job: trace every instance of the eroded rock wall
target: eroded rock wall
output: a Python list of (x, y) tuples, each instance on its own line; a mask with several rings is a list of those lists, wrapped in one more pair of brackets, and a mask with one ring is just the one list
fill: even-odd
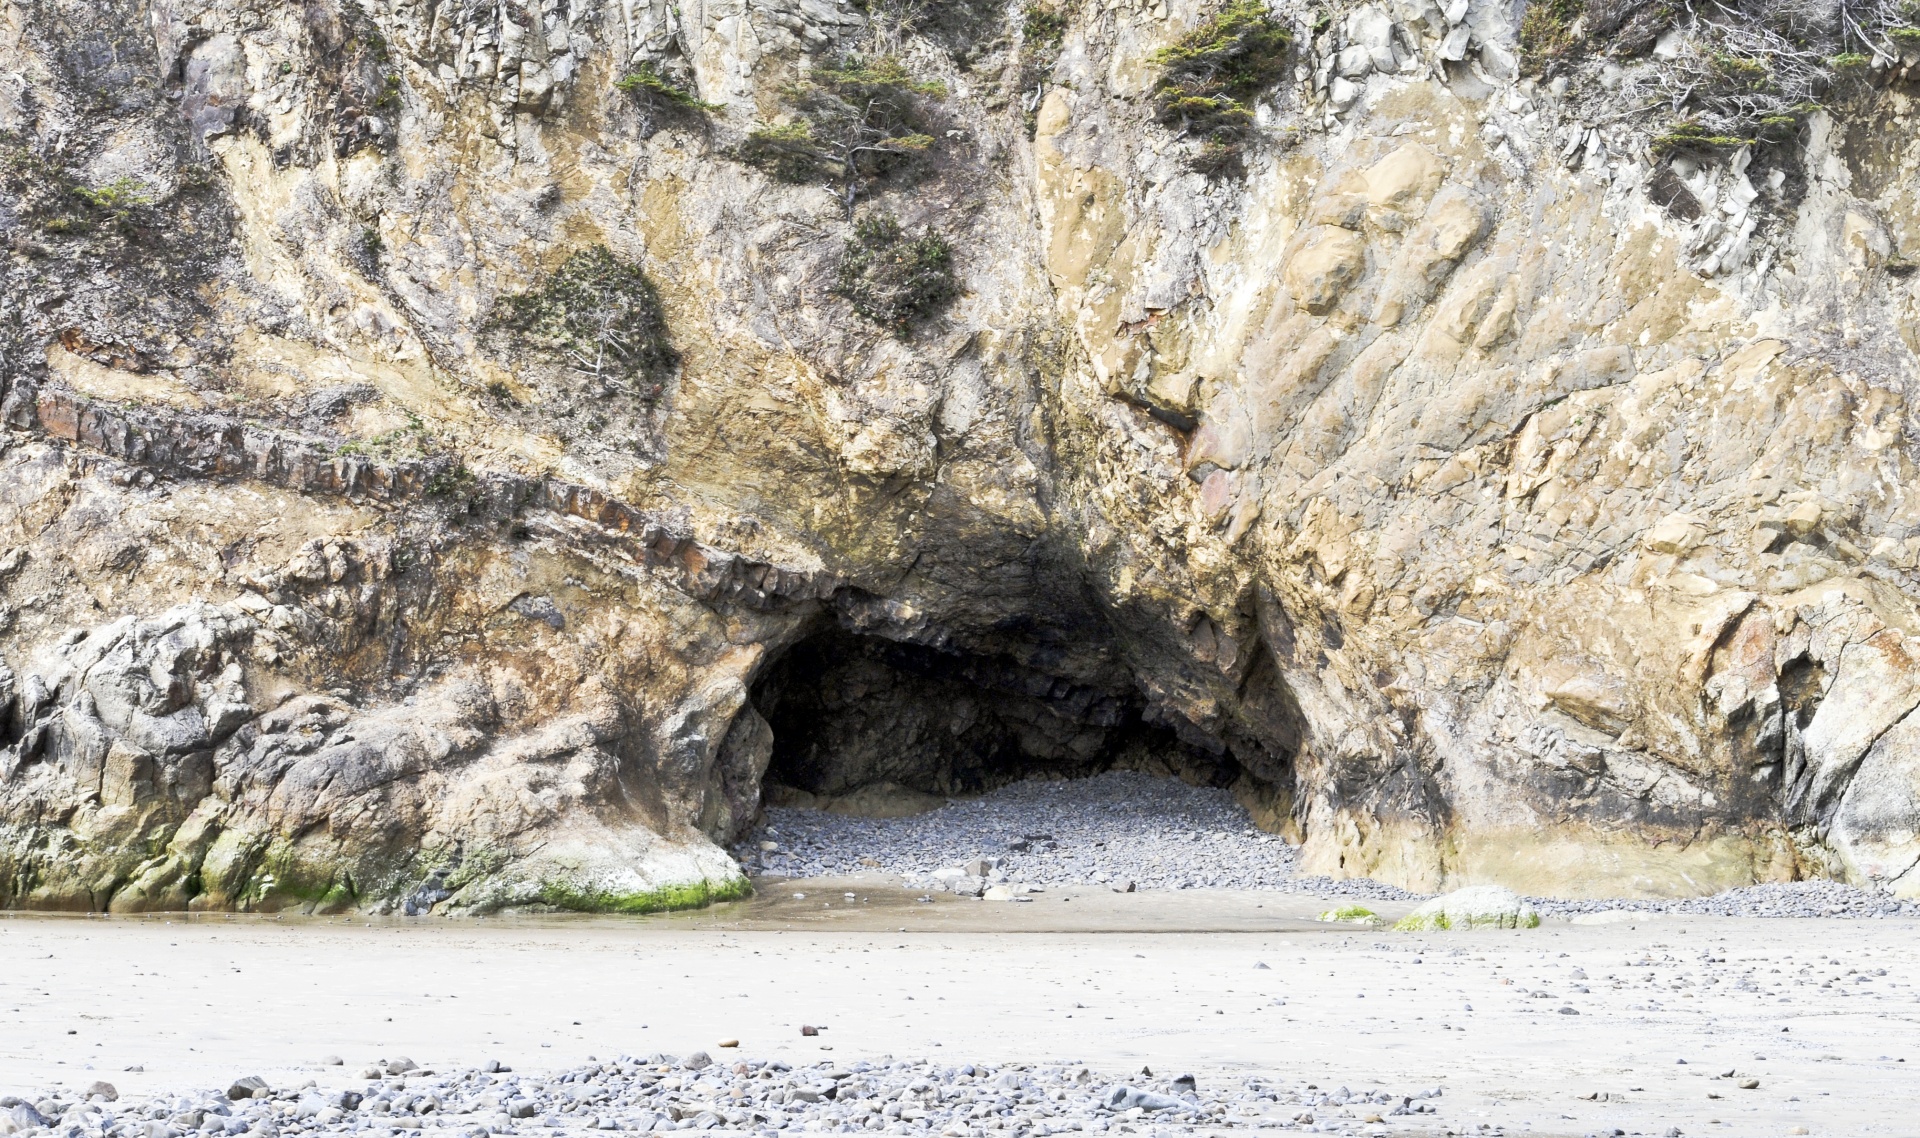
[[(820, 734), (907, 766), (839, 769), (817, 789), (857, 792), (860, 776), (944, 791), (938, 772), (1092, 769), (1151, 737), (1166, 769), (1230, 778), (1264, 822), (1304, 842), (1308, 868), (1426, 886), (1489, 880), (1547, 892), (1670, 894), (1814, 873), (1920, 891), (1920, 670), (1909, 660), (1920, 540), (1907, 500), (1917, 303), (1902, 251), (1920, 240), (1910, 90), (1884, 74), (1854, 115), (1817, 114), (1794, 146), (1682, 164), (1659, 159), (1598, 81), (1565, 92), (1517, 75), (1518, 12), (1492, 4), (1275, 11), (1295, 26), (1296, 76), (1261, 99), (1245, 176), (1204, 176), (1150, 107), (1156, 51), (1209, 14), (1199, 3), (1065, 5), (1065, 34), (1038, 67), (1016, 11), (967, 4), (920, 23), (852, 3), (218, 4), (12, 0), (0, 9), (0, 129), (7, 152), (0, 293), (5, 714), (0, 901), (40, 908), (650, 906), (738, 889), (723, 843), (750, 825), (778, 742), (752, 695), (793, 649), (856, 639), (895, 664)], [(943, 87), (944, 128), (918, 178), (878, 185), (863, 206), (948, 235), (964, 295), (904, 338), (860, 318), (832, 289), (850, 221), (833, 189), (776, 182), (734, 156), (807, 69), (851, 51), (891, 51)], [(647, 270), (680, 363), (656, 391), (521, 349), (491, 318), (503, 302), (594, 245)], [(718, 108), (671, 116), (614, 86), (645, 64)], [(960, 716), (970, 686), (993, 714)]]
[[(1503, 12), (1471, 6), (1463, 17), (1407, 19), (1349, 82), (1273, 124), (1301, 138), (1228, 195), (1181, 170), (1162, 137), (1126, 128), (1153, 75), (1140, 61), (1162, 34), (1149, 12), (1116, 20), (1114, 53), (1070, 53), (1040, 112), (1034, 153), (1051, 283), (1086, 357), (1063, 377), (1061, 408), (1079, 429), (1072, 469), (1092, 569), (1142, 658), (1186, 656), (1184, 673), (1142, 668), (1148, 688), (1220, 738), (1273, 738), (1271, 706), (1287, 705), (1299, 732), (1293, 806), (1311, 870), (1370, 874), (1421, 886), (1486, 880), (1548, 890), (1686, 892), (1811, 871), (1913, 889), (1914, 833), (1886, 804), (1914, 783), (1905, 639), (1915, 627), (1906, 542), (1913, 293), (1896, 250), (1910, 247), (1916, 219), (1888, 178), (1862, 172), (1847, 147), (1913, 154), (1910, 127), (1813, 121), (1801, 149), (1782, 159), (1807, 186), (1796, 203), (1744, 152), (1726, 163), (1654, 162), (1644, 138), (1513, 74)], [(1662, 208), (1648, 187), (1681, 171), (1690, 179), (1693, 217)], [(1347, 42), (1363, 46), (1376, 8), (1346, 21)], [(1150, 413), (1198, 422), (1192, 435), (1157, 428)]]

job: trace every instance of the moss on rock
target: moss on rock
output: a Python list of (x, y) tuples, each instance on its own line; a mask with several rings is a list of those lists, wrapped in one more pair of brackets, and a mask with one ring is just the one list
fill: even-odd
[(1535, 910), (1511, 890), (1496, 886), (1474, 886), (1430, 899), (1394, 925), (1396, 931), (1424, 932), (1452, 930), (1534, 928), (1541, 923)]
[(578, 912), (641, 914), (701, 908), (711, 904), (744, 899), (752, 894), (752, 884), (744, 877), (718, 882), (707, 880), (639, 892), (622, 893), (585, 888), (565, 882), (548, 882), (540, 887), (539, 896), (541, 902), (556, 909)]

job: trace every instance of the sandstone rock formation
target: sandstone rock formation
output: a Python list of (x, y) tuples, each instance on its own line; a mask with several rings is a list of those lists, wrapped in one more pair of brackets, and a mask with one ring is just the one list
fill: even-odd
[[(649, 907), (735, 894), (744, 884), (720, 845), (749, 826), (769, 784), (833, 798), (888, 784), (935, 794), (1122, 763), (1234, 786), (1265, 823), (1304, 843), (1304, 868), (1425, 888), (1490, 882), (1547, 892), (1668, 895), (1812, 874), (1920, 893), (1919, 504), (1906, 501), (1916, 433), (1905, 396), (1920, 339), (1910, 248), (1920, 240), (1909, 38), (1885, 39), (1853, 90), (1780, 143), (1679, 153), (1638, 99), (1689, 31), (1531, 73), (1515, 7), (1477, 0), (1272, 10), (1294, 30), (1292, 77), (1256, 102), (1240, 168), (1199, 170), (1202, 143), (1155, 119), (1159, 52), (1217, 9), (1188, 0), (1062, 4), (1054, 26), (983, 1), (925, 7), (818, 0), (541, 0), (540, 4), (0, 0), (0, 447), (0, 903), (43, 909)], [(946, 238), (962, 297), (903, 336), (856, 315), (835, 284), (851, 222), (839, 188), (781, 181), (740, 159), (749, 132), (790, 116), (796, 83), (852, 52), (899, 57), (941, 97), (912, 176), (880, 170), (855, 207)], [(621, 375), (599, 355), (519, 340), (500, 315), (586, 249), (644, 269), (670, 342), (646, 357), (672, 374)], [(681, 102), (618, 82), (644, 70)]]

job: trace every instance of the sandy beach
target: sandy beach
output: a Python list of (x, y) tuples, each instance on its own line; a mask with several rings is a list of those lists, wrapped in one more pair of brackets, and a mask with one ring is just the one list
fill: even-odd
[[(1180, 1070), (1205, 1081), (1258, 1074), (1331, 1086), (1445, 1089), (1440, 1120), (1404, 1132), (1608, 1133), (1910, 1135), (1920, 1114), (1920, 1002), (1914, 922), (1659, 918), (1493, 932), (1415, 934), (1319, 923), (1314, 899), (1249, 893), (1116, 894), (1092, 890), (1049, 891), (1024, 904), (941, 897), (931, 902), (874, 880), (843, 879), (765, 885), (755, 901), (667, 917), (377, 921), (216, 916), (131, 919), (14, 916), (0, 922), (0, 1091), (26, 1097), (107, 1078), (126, 1095), (219, 1084), (250, 1074), (280, 1085), (348, 1086), (364, 1064), (398, 1055), (440, 1068), (497, 1060), (523, 1072), (554, 1069), (620, 1053), (685, 1053), (737, 1038), (740, 1054), (800, 1063), (914, 1056), (953, 1062), (1073, 1062), (1116, 1073)], [(1401, 1133), (1385, 1122), (1356, 1132)]]

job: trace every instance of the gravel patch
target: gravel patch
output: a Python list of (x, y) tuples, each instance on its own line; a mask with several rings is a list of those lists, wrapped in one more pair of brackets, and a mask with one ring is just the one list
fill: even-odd
[[(876, 869), (918, 882), (939, 870), (978, 858), (998, 858), (1002, 879), (1037, 884), (1108, 884), (1118, 879), (1131, 880), (1139, 888), (1267, 888), (1294, 876), (1295, 851), (1279, 837), (1260, 831), (1228, 792), (1130, 772), (1112, 772), (1081, 780), (1019, 782), (978, 798), (956, 800), (929, 813), (898, 819), (858, 818), (811, 810), (771, 808), (762, 831), (751, 835), (746, 847), (769, 870), (800, 878)], [(760, 842), (776, 842), (778, 850), (761, 851)]]
[[(1103, 886), (1123, 891), (1196, 888), (1275, 891), (1332, 898), (1395, 901), (1428, 897), (1372, 880), (1297, 875), (1297, 849), (1258, 828), (1229, 792), (1133, 772), (1117, 771), (1079, 780), (1021, 782), (917, 816), (894, 819), (859, 818), (806, 809), (768, 808), (765, 823), (736, 846), (733, 852), (748, 873), (805, 879), (876, 871), (898, 875), (908, 887), (978, 895), (1000, 887), (1002, 897), (1049, 886)], [(1542, 916), (1563, 918), (1610, 911), (1680, 915), (1862, 918), (1920, 915), (1920, 902), (1907, 902), (1831, 880), (1740, 887), (1711, 897), (1673, 900), (1600, 900), (1527, 899)]]
[(1542, 916), (1570, 916), (1611, 911), (1742, 917), (1815, 917), (1870, 918), (1920, 915), (1920, 903), (1905, 901), (1832, 880), (1814, 880), (1797, 882), (1761, 884), (1728, 890), (1708, 897), (1667, 900), (1568, 900), (1530, 897), (1529, 901)]
[[(1109, 886), (1123, 889), (1258, 889), (1401, 900), (1415, 895), (1376, 882), (1297, 877), (1297, 851), (1278, 836), (1261, 831), (1228, 791), (1120, 770), (1078, 780), (1021, 782), (917, 816), (895, 819), (857, 818), (813, 810), (769, 808), (765, 824), (734, 849), (750, 872), (805, 878), (876, 871), (900, 875), (910, 888), (967, 886), (966, 876), (981, 884)], [(950, 873), (984, 859), (985, 874)]]
[(238, 1079), (230, 1089), (160, 1094), (138, 1101), (110, 1100), (111, 1086), (94, 1095), (59, 1089), (36, 1101), (0, 1098), (0, 1118), (15, 1134), (115, 1138), (193, 1135), (274, 1138), (298, 1134), (354, 1134), (369, 1138), (397, 1138), (430, 1129), (476, 1138), (492, 1135), (571, 1135), (591, 1131), (653, 1132), (691, 1130), (721, 1136), (864, 1132), (982, 1138), (989, 1134), (1040, 1137), (1067, 1132), (1189, 1133), (1200, 1127), (1274, 1127), (1306, 1132), (1349, 1130), (1364, 1119), (1394, 1119), (1398, 1132), (1439, 1130), (1441, 1089), (1331, 1088), (1246, 1076), (1215, 1080), (1140, 1071), (1128, 1076), (1096, 1072), (1074, 1063), (996, 1065), (918, 1060), (797, 1065), (782, 1061), (736, 1059), (724, 1050), (717, 1062), (710, 1055), (626, 1057), (545, 1076), (518, 1075), (496, 1063), (441, 1075), (400, 1058), (362, 1072), (349, 1089), (271, 1088), (258, 1078)]

